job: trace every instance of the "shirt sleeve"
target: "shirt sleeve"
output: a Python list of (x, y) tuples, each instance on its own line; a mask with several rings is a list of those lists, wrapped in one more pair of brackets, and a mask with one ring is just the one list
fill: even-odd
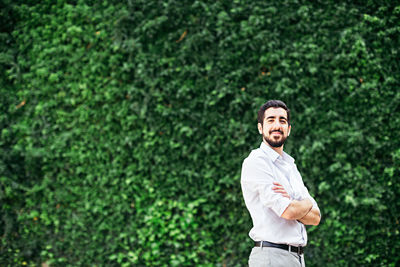
[(259, 200), (264, 207), (269, 208), (276, 213), (276, 215), (280, 217), (292, 201), (288, 198), (284, 197), (280, 194), (276, 193), (272, 190), (273, 184), (275, 180), (272, 171), (268, 166), (266, 162), (260, 158), (248, 158), (243, 162), (242, 170), (241, 181), (244, 192), (248, 192), (257, 193), (253, 196), (259, 198)]
[(314, 198), (310, 195), (308, 190), (306, 186), (305, 186), (303, 182), (302, 183), (302, 197), (303, 199), (307, 198), (310, 199), (313, 204), (313, 205), (312, 209), (313, 208), (319, 209), (318, 210), (321, 218), (321, 213), (317, 203)]
[(304, 198), (307, 198), (311, 200), (313, 204), (313, 208), (319, 209), (318, 210), (321, 218), (321, 213), (317, 203), (313, 197), (309, 194), (308, 190), (304, 185), (303, 183), (303, 192)]

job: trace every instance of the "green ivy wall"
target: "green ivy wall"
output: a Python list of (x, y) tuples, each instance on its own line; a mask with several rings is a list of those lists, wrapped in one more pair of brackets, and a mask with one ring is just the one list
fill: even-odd
[(190, 266), (245, 266), (252, 244), (247, 234), (251, 227), (251, 220), (243, 202), (240, 185), (241, 162), (261, 141), (256, 128), (256, 114), (260, 105), (269, 99), (282, 99), (292, 109), (292, 134), (284, 149), (294, 156), (305, 183), (321, 207), (322, 219), (320, 226), (308, 228), (310, 242), (306, 251), (307, 266), (368, 266), (395, 266), (400, 260), (399, 224), (400, 112), (400, 5), (394, 1), (142, 1), (29, 1), (2, 0), (0, 15), (0, 266)]

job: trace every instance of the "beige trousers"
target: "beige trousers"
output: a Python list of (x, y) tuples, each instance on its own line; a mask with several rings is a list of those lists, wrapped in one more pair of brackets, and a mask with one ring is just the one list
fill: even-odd
[(305, 267), (304, 254), (300, 256), (296, 253), (287, 251), (279, 248), (266, 247), (260, 248), (262, 247), (254, 247), (251, 252), (249, 259), (249, 267)]

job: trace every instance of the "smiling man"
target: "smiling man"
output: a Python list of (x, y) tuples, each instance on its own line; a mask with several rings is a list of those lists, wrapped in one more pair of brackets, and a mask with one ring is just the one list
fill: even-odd
[(258, 112), (258, 130), (263, 140), (259, 148), (252, 151), (248, 157), (244, 160), (242, 168), (241, 181), (243, 196), (253, 222), (253, 227), (248, 235), (256, 242), (249, 257), (249, 267), (276, 266), (305, 266), (303, 250), (307, 243), (307, 235), (305, 225), (318, 225), (320, 221), (320, 211), (315, 200), (310, 195), (302, 180), (292, 157), (283, 151), (284, 144), (291, 131), (290, 118), (290, 112), (285, 103), (279, 100), (270, 100), (261, 106)]

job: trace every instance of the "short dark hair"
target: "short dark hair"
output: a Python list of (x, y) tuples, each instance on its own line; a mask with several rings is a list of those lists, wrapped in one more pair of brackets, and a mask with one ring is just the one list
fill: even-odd
[(265, 111), (270, 108), (283, 108), (287, 113), (287, 118), (289, 126), (290, 124), (290, 111), (284, 102), (279, 100), (269, 100), (261, 106), (258, 112), (258, 123), (262, 123), (260, 124), (263, 125)]

